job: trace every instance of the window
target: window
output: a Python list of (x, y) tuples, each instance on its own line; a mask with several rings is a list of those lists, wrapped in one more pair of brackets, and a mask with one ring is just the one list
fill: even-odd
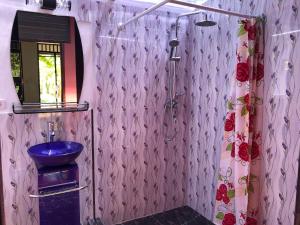
[(38, 50), (39, 70), (40, 92), (40, 103), (61, 103), (63, 98), (62, 93), (62, 72), (61, 68), (62, 62), (61, 63), (62, 58), (61, 53), (61, 44), (57, 43), (38, 43)]
[(11, 60), (12, 74), (16, 89), (18, 96), (22, 103), (24, 98), (22, 89), (23, 88), (22, 79), (21, 58), (20, 43), (16, 41), (12, 41), (11, 44)]

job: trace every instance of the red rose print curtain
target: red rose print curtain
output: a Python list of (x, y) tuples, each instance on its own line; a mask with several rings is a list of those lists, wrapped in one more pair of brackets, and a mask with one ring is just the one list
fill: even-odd
[(236, 73), (228, 103), (228, 108), (226, 117), (224, 139), (222, 147), (220, 169), (216, 197), (216, 204), (214, 218), (215, 224), (222, 225), (232, 225), (236, 224), (243, 225), (256, 225), (259, 211), (258, 205), (260, 166), (259, 168), (262, 145), (262, 108), (263, 86), (264, 69), (263, 62), (263, 23), (261, 19), (241, 20), (238, 33), (239, 39), (239, 43), (237, 53), (237, 62)]

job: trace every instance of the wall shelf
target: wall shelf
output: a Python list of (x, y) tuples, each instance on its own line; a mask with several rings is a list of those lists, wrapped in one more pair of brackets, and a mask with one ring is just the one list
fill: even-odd
[(26, 114), (45, 113), (68, 112), (74, 112), (87, 111), (89, 108), (89, 102), (79, 103), (67, 102), (69, 103), (31, 103), (17, 104), (13, 104), (12, 109), (13, 107), (13, 113), (16, 114)]

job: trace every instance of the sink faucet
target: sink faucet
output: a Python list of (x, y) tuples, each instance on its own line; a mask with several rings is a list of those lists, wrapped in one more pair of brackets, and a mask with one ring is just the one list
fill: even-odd
[(55, 123), (53, 122), (48, 122), (48, 134), (47, 138), (48, 142), (52, 142), (54, 141), (55, 133), (55, 128), (54, 130), (55, 126)]

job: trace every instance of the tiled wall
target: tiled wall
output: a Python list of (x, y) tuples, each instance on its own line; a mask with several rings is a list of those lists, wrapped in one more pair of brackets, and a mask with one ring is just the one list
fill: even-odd
[(58, 125), (55, 138), (59, 140), (73, 140), (83, 144), (84, 149), (77, 162), (80, 166), (79, 170), (80, 184), (82, 186), (88, 185), (90, 187), (80, 192), (81, 212), (81, 220), (85, 221), (93, 216), (93, 211), (92, 198), (93, 194), (92, 185), (92, 146), (91, 139), (92, 135), (91, 118), (91, 111), (82, 113), (45, 114), (25, 115), (0, 115), (0, 121), (1, 127), (0, 131), (1, 147), (1, 153), (3, 173), (4, 197), (5, 220), (7, 225), (22, 225), (26, 224), (39, 225), (39, 219), (38, 200), (29, 198), (29, 194), (38, 194), (37, 185), (37, 170), (32, 160), (27, 153), (27, 149), (31, 146), (36, 144), (45, 142), (47, 135), (47, 121), (55, 121)]
[(170, 113), (163, 108), (167, 98), (168, 88), (167, 80), (168, 72), (168, 55), (169, 50), (168, 43), (170, 41), (172, 32), (171, 25), (175, 20), (175, 14), (164, 11), (158, 11), (127, 26), (125, 30), (118, 32), (116, 25), (144, 9), (122, 5), (112, 1), (107, 1), (96, 4), (96, 44), (95, 48), (97, 61), (97, 106), (95, 110), (95, 151), (96, 169), (95, 173), (96, 191), (96, 215), (101, 216), (106, 225), (118, 222), (144, 216), (180, 206), (185, 205), (185, 162), (186, 156), (185, 145), (183, 137), (184, 129), (182, 121), (182, 113), (178, 112), (178, 131), (177, 138), (172, 142), (166, 142), (167, 132), (171, 133), (174, 129), (170, 122)]
[[(266, 33), (265, 68), (265, 82), (264, 139), (262, 154), (261, 201), (261, 215), (259, 224), (275, 224), (290, 225), (294, 224), (294, 219), (296, 195), (296, 187), (298, 175), (299, 149), (299, 91), (299, 76), (300, 68), (298, 63), (300, 47), (299, 40), (300, 19), (298, 14), (299, 2), (290, 0), (286, 1), (229, 1), (211, 0), (208, 4), (217, 7), (238, 11), (245, 13), (259, 15), (263, 13), (267, 16)], [(194, 50), (191, 59), (195, 57), (198, 61), (191, 69), (190, 75), (196, 77), (196, 83), (195, 88), (190, 88), (192, 96), (196, 96), (196, 101), (201, 103), (199, 109), (193, 104), (196, 113), (202, 113), (191, 127), (190, 136), (193, 143), (191, 153), (189, 175), (188, 202), (201, 213), (211, 219), (213, 206), (215, 186), (213, 177), (218, 163), (218, 154), (220, 150), (222, 115), (224, 115), (224, 98), (227, 92), (229, 79), (234, 69), (237, 20), (231, 17), (219, 16), (210, 13), (220, 26), (216, 29), (208, 28), (199, 29), (192, 25), (189, 43)], [(193, 146), (199, 145), (196, 151)], [(196, 36), (198, 41), (192, 41)], [(202, 77), (198, 82), (197, 77)], [(204, 140), (199, 141), (200, 137)]]
[[(212, 219), (214, 210), (216, 185), (217, 178), (220, 159), (220, 153), (222, 144), (224, 120), (226, 112), (226, 100), (229, 93), (229, 89), (235, 72), (236, 58), (238, 21), (239, 18), (235, 17), (208, 12), (208, 19), (215, 21), (218, 25), (211, 27), (199, 27), (194, 25), (196, 21), (200, 21), (204, 19), (204, 14), (190, 17), (189, 21), (186, 45), (189, 64), (186, 68), (188, 71), (186, 78), (190, 81), (187, 98), (189, 102), (187, 111), (188, 111), (186, 119), (188, 123), (186, 137), (188, 141), (187, 149), (188, 153), (188, 166), (187, 170), (188, 182), (187, 203), (207, 218)], [(263, 9), (263, 4), (253, 5), (249, 5), (244, 1), (221, 1), (209, 1), (207, 4), (211, 6), (238, 11), (245, 13), (260, 14), (259, 11)]]
[[(59, 124), (60, 130), (56, 132), (56, 137), (65, 140), (74, 140), (83, 144), (85, 148), (77, 161), (80, 166), (80, 186), (89, 185), (88, 189), (83, 190), (80, 195), (81, 209), (81, 218), (82, 222), (93, 216), (93, 209), (92, 172), (92, 134), (91, 111), (82, 113), (71, 113), (53, 114), (51, 119), (51, 114), (18, 115), (8, 114), (11, 110), (11, 102), (17, 102), (11, 76), (9, 59), (10, 45), (10, 36), (12, 25), (16, 10), (42, 11), (38, 7), (26, 6), (25, 2), (16, 0), (4, 0), (0, 2), (1, 8), (0, 19), (2, 28), (0, 32), (1, 45), (1, 49), (0, 59), (2, 68), (0, 74), (1, 79), (0, 92), (1, 103), (0, 110), (0, 129), (1, 153), (4, 195), (5, 225), (22, 225), (26, 224), (35, 225), (39, 225), (39, 218), (38, 201), (29, 198), (29, 194), (37, 194), (37, 172), (34, 164), (27, 154), (28, 147), (45, 141), (47, 121), (54, 120)], [(91, 49), (86, 41), (90, 43), (92, 39), (91, 35), (88, 36), (89, 28), (88, 19), (83, 11), (89, 7), (88, 1), (85, 1), (86, 6), (82, 8), (78, 1), (73, 1), (73, 6), (71, 11), (61, 10), (54, 11), (54, 14), (76, 16), (78, 12), (84, 16), (77, 15), (80, 19), (79, 27), (81, 32), (85, 57), (85, 86), (90, 83), (91, 66)], [(91, 104), (89, 90), (84, 90), (82, 95), (84, 100), (88, 100)]]
[(190, 62), (186, 68), (188, 72), (184, 78), (190, 81), (187, 89), (186, 104), (187, 126), (186, 139), (188, 142), (186, 151), (188, 152), (188, 165), (187, 169), (188, 183), (187, 201), (189, 205), (211, 220), (214, 209), (216, 184), (220, 157), (220, 149), (222, 141), (223, 131), (223, 121), (225, 113), (225, 105), (230, 85), (231, 78), (234, 72), (235, 62), (236, 41), (235, 34), (232, 30), (237, 27), (236, 19), (223, 16), (212, 16), (211, 19), (217, 21), (218, 25), (211, 27), (207, 27), (201, 28), (194, 25), (195, 22), (203, 19), (202, 15), (190, 18), (187, 41), (188, 61)]
[[(102, 218), (106, 225), (121, 221), (135, 218), (183, 205), (188, 204), (211, 220), (213, 213), (216, 175), (218, 168), (226, 99), (231, 78), (234, 72), (235, 59), (237, 18), (209, 13), (209, 17), (218, 22), (217, 26), (209, 28), (200, 28), (193, 25), (194, 18), (201, 19), (201, 15), (191, 18), (188, 25), (186, 20), (182, 20), (179, 54), (182, 58), (176, 69), (177, 92), (185, 94), (178, 99), (177, 123), (172, 125), (169, 111), (163, 108), (168, 95), (168, 78), (170, 69), (167, 62), (169, 51), (168, 43), (174, 36), (174, 30), (170, 28), (177, 14), (166, 10), (158, 11), (126, 27), (124, 31), (118, 32), (116, 28), (118, 23), (140, 12), (142, 8), (122, 5), (120, 1), (104, 0), (97, 3), (93, 0), (92, 9), (89, 13), (90, 2), (80, 1), (79, 8), (83, 10), (80, 18), (84, 21), (91, 21), (95, 26), (95, 39), (94, 49), (97, 86), (95, 92), (95, 150), (96, 215)], [(259, 15), (264, 12), (267, 16), (266, 34), (264, 140), (262, 167), (261, 224), (272, 225), (276, 224), (293, 225), (295, 207), (299, 152), (299, 83), (299, 38), (300, 20), (298, 12), (299, 3), (295, 0), (279, 1), (258, 1), (243, 0), (239, 1), (211, 0), (207, 4), (217, 7)], [(38, 120), (38, 115), (26, 116), (8, 116), (1, 116), (1, 142), (5, 185), (6, 211), (12, 225), (25, 224), (38, 224), (37, 203), (22, 194), (36, 191), (35, 170), (24, 149), (27, 145), (42, 142), (46, 119)], [(91, 154), (90, 113), (66, 114), (59, 119), (66, 131), (66, 138), (76, 140), (85, 144), (87, 150), (81, 156), (85, 172), (81, 176), (82, 182), (91, 184)], [(92, 215), (91, 189), (81, 198), (83, 219)], [(164, 139), (176, 129), (178, 131), (175, 141), (169, 142)], [(276, 36), (272, 35), (291, 31), (295, 32)]]
[(264, 152), (262, 177), (263, 175), (262, 186), (263, 186), (261, 199), (263, 212), (261, 223), (269, 225), (278, 224), (293, 224), (296, 199), (296, 189), (298, 174), (299, 163), (300, 131), (300, 120), (299, 113), (300, 101), (299, 97), (300, 91), (300, 79), (299, 75), (300, 71), (299, 59), (300, 55), (300, 17), (298, 10), (300, 6), (299, 1), (288, 0), (286, 1), (279, 1), (266, 1), (266, 7), (265, 11), (268, 22), (266, 27), (265, 74), (265, 99), (264, 122)]

